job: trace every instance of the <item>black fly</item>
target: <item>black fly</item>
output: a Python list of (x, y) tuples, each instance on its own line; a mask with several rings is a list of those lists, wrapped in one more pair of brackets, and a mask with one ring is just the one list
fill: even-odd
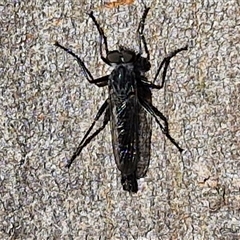
[[(121, 173), (121, 182), (124, 190), (136, 193), (138, 189), (137, 179), (144, 177), (148, 169), (150, 158), (151, 131), (152, 117), (156, 120), (162, 131), (171, 142), (177, 147), (180, 152), (183, 150), (170, 135), (168, 125), (167, 119), (157, 108), (152, 105), (152, 98), (151, 89), (161, 89), (164, 85), (166, 74), (171, 58), (182, 51), (187, 50), (187, 46), (176, 50), (163, 59), (154, 78), (153, 82), (149, 82), (145, 76), (145, 73), (150, 70), (151, 65), (149, 61), (150, 57), (145, 38), (143, 33), (146, 17), (150, 8), (145, 9), (137, 30), (138, 34), (139, 48), (138, 53), (120, 46), (119, 50), (108, 51), (107, 39), (102, 29), (91, 11), (89, 15), (98, 30), (100, 37), (100, 55), (102, 60), (107, 64), (114, 67), (113, 71), (108, 75), (95, 79), (93, 77), (83, 62), (75, 53), (56, 42), (55, 46), (59, 47), (70, 54), (76, 59), (88, 81), (100, 87), (108, 86), (109, 90), (109, 95), (99, 110), (92, 124), (86, 133), (67, 165), (68, 169), (75, 159), (86, 145), (103, 130), (110, 120), (111, 126), (112, 142), (115, 159), (117, 166)], [(90, 135), (90, 132), (103, 113), (104, 114), (103, 125)], [(162, 81), (160, 85), (155, 85), (154, 83), (163, 68)], [(106, 58), (103, 54), (103, 44), (105, 48)], [(142, 57), (143, 51), (143, 47), (147, 57)]]

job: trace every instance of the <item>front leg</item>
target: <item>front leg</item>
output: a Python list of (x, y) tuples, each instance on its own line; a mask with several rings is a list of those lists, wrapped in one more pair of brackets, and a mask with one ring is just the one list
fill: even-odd
[(79, 65), (83, 71), (83, 73), (87, 80), (92, 84), (94, 84), (98, 86), (98, 87), (102, 87), (107, 85), (108, 83), (108, 79), (109, 75), (95, 79), (93, 77), (90, 72), (87, 68), (84, 63), (79, 56), (78, 56), (71, 50), (63, 46), (56, 41), (54, 45), (62, 49), (74, 57), (77, 61)]

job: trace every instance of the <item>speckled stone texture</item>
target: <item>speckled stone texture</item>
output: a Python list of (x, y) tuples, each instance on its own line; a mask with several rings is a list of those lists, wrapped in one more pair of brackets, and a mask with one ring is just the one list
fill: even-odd
[(112, 70), (102, 62), (99, 55), (99, 38), (98, 33), (92, 22), (85, 13), (93, 10), (108, 39), (110, 49), (117, 49), (119, 44), (138, 50), (136, 31), (143, 9), (141, 2), (136, 0), (133, 4), (110, 8), (104, 7), (104, 1), (38, 1), (10, 1), (0, 2), (0, 144), (0, 193), (0, 239), (117, 239), (122, 240), (173, 239), (208, 239), (235, 240), (240, 239), (240, 104), (240, 69), (240, 6), (238, 0), (168, 1), (146, 1), (146, 5), (151, 7), (146, 23), (145, 33), (151, 56), (152, 69), (147, 76), (152, 79), (162, 59), (174, 49), (189, 45), (189, 50), (178, 55), (171, 62), (164, 90), (153, 90), (153, 104), (168, 117), (171, 134), (185, 150), (181, 156), (177, 150), (161, 132), (157, 124), (153, 121), (152, 152), (151, 162), (147, 176), (139, 181), (139, 192), (133, 196), (122, 190), (119, 173), (116, 168), (112, 151), (110, 130), (109, 126), (88, 145), (68, 171), (65, 166), (107, 95), (107, 89), (101, 89), (88, 83), (76, 62), (72, 57), (53, 45), (55, 40), (72, 49), (82, 58), (94, 77), (101, 77)]

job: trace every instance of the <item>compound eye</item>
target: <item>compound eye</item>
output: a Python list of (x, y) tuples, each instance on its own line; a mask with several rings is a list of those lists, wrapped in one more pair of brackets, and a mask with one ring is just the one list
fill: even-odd
[(123, 62), (128, 63), (133, 61), (135, 56), (135, 53), (134, 53), (130, 51), (122, 51)]
[(121, 61), (121, 54), (120, 52), (116, 50), (117, 51), (112, 51), (108, 53), (107, 58), (107, 60), (111, 63), (120, 63)]

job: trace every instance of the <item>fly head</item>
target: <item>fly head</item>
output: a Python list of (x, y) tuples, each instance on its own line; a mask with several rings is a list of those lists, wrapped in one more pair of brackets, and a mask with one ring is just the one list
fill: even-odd
[(121, 64), (134, 63), (136, 59), (136, 55), (134, 51), (126, 49), (120, 48), (120, 51), (116, 50), (108, 52), (107, 57), (108, 62), (114, 64)]
[(106, 58), (109, 63), (114, 65), (125, 64), (131, 64), (133, 65), (135, 70), (138, 71), (146, 72), (150, 70), (151, 66), (151, 65), (148, 59), (142, 56), (140, 53), (136, 54), (135, 51), (128, 49), (122, 46), (121, 45), (119, 50), (109, 51), (107, 54), (107, 58)]

